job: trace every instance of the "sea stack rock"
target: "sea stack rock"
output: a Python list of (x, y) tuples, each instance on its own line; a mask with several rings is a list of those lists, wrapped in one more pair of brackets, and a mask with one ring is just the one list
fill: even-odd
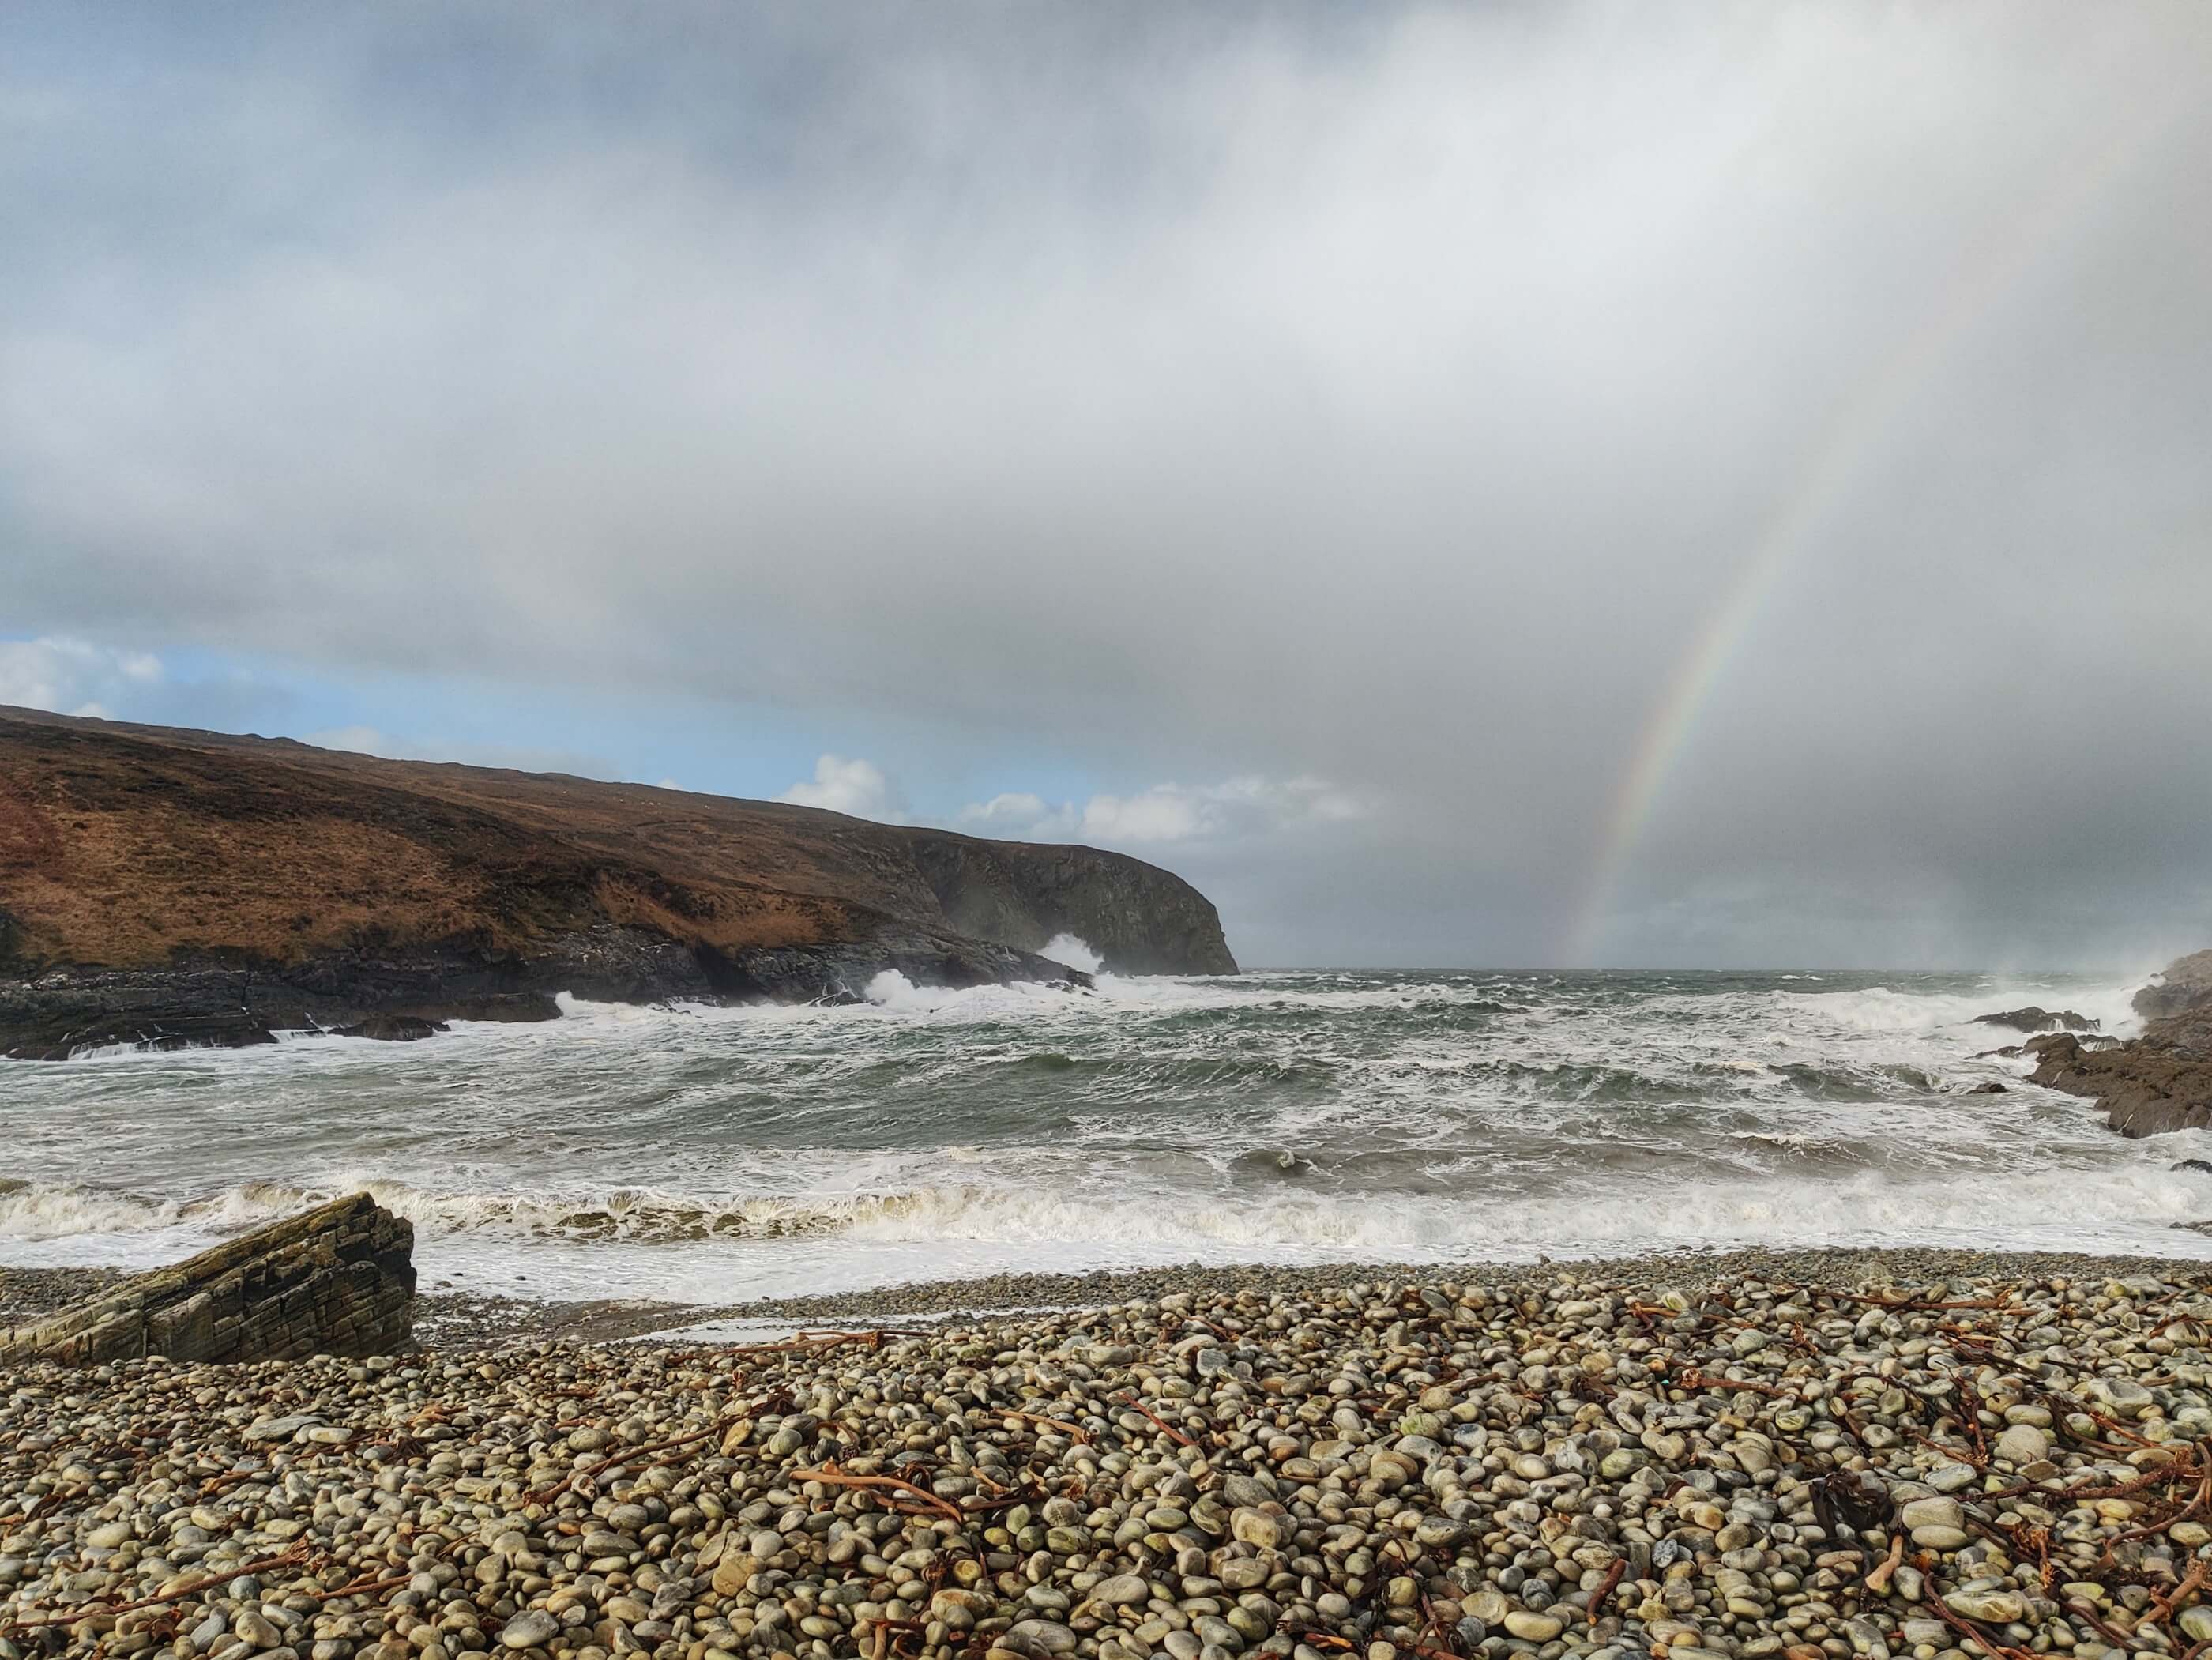
[(141, 1275), (35, 1323), (0, 1332), (0, 1365), (44, 1360), (85, 1365), (154, 1355), (191, 1362), (242, 1362), (298, 1358), (315, 1353), (360, 1356), (394, 1352), (410, 1343), (416, 1275), (411, 1262), (413, 1227), (361, 1193), (257, 1230), (175, 1265)]

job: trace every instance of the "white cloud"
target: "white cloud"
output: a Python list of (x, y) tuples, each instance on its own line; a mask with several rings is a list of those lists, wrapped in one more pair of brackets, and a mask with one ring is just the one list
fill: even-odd
[(160, 660), (152, 654), (106, 647), (68, 636), (46, 636), (30, 640), (0, 641), (0, 703), (97, 718), (111, 718), (113, 702), (134, 690), (160, 682), (164, 672)]
[(320, 748), (354, 752), (387, 759), (442, 763), (536, 773), (562, 773), (586, 778), (619, 780), (623, 769), (602, 757), (553, 747), (483, 743), (392, 734), (368, 724), (355, 724), (308, 732), (300, 741)]
[(1072, 804), (1055, 807), (1034, 793), (1006, 793), (995, 796), (988, 802), (971, 804), (963, 809), (958, 818), (959, 828), (972, 833), (1004, 839), (1057, 841), (1071, 839), (1081, 830), (1082, 815)]
[(1033, 793), (1008, 793), (964, 808), (958, 818), (961, 829), (1006, 839), (1040, 841), (1071, 840), (1117, 846), (1150, 846), (1177, 842), (1237, 839), (1267, 835), (1295, 825), (1351, 822), (1371, 815), (1367, 803), (1315, 777), (1305, 776), (1278, 781), (1249, 774), (1199, 787), (1164, 782), (1130, 795), (1096, 794), (1079, 806), (1072, 802), (1053, 805)]
[(1095, 795), (1082, 811), (1081, 833), (1086, 838), (1122, 842), (1153, 843), (1179, 842), (1218, 831), (1220, 817), (1218, 802), (1204, 794), (1165, 783), (1127, 798), (1106, 794)]
[(897, 793), (879, 768), (866, 759), (848, 759), (827, 752), (818, 758), (812, 781), (796, 783), (773, 799), (781, 802), (814, 807), (887, 823), (903, 823), (906, 816)]

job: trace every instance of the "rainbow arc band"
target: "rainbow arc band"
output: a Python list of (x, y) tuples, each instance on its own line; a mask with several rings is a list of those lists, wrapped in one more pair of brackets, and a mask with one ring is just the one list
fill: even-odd
[(1698, 721), (1782, 581), (1817, 542), (1814, 533), (1832, 508), (1844, 500), (1914, 397), (1933, 380), (1950, 350), (2051, 248), (2081, 226), (2110, 186), (2194, 106), (2185, 101), (2151, 105), (2070, 167), (2058, 170), (2029, 204), (1959, 269), (1918, 323), (1857, 381), (1811, 448), (1759, 540), (1674, 668), (1643, 724), (1613, 797), (1589, 880), (1562, 948), (1562, 966), (1590, 966), (1601, 949), (1617, 895), (1663, 797), (1668, 778), (1690, 748)]

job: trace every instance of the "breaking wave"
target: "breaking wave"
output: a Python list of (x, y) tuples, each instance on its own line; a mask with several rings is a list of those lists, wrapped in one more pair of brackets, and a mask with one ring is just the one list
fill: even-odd
[(1096, 974), (1104, 967), (1103, 958), (1086, 942), (1074, 934), (1064, 932), (1054, 936), (1041, 948), (1040, 956), (1085, 973)]
[(1327, 1189), (1324, 1167), (1289, 1151), (1254, 1150), (1232, 1163), (1268, 1187), (1194, 1207), (1171, 1195), (1091, 1196), (997, 1186), (947, 1185), (884, 1194), (762, 1195), (713, 1201), (627, 1189), (562, 1197), (500, 1193), (430, 1193), (398, 1183), (364, 1183), (324, 1189), (265, 1181), (185, 1201), (78, 1186), (10, 1182), (0, 1194), (0, 1239), (34, 1243), (82, 1236), (205, 1235), (213, 1241), (350, 1192), (366, 1190), (427, 1236), (661, 1245), (852, 1238), (920, 1244), (951, 1239), (1042, 1246), (1115, 1245), (1129, 1260), (1225, 1243), (1268, 1252), (1415, 1250), (1574, 1256), (1617, 1249), (1750, 1243), (1856, 1243), (1914, 1239), (1986, 1243), (1992, 1232), (2018, 1232), (2035, 1210), (2065, 1209), (2065, 1237), (2083, 1247), (2106, 1248), (2148, 1222), (2168, 1225), (2199, 1217), (2212, 1186), (2201, 1174), (2136, 1160), (2089, 1179), (2064, 1170), (1985, 1187), (1949, 1180), (1897, 1180), (1871, 1170), (1844, 1183), (1769, 1179), (1682, 1183), (1628, 1209), (1613, 1196), (1565, 1194), (1506, 1206), (1439, 1194), (1401, 1197), (1389, 1204), (1342, 1203)]
[(563, 1018), (536, 1026), (465, 1025), (422, 1045), (315, 1039), (252, 1050), (125, 1055), (86, 1065), (12, 1070), (0, 1111), (17, 1179), (0, 1182), (0, 1262), (149, 1264), (364, 1187), (417, 1228), (417, 1260), (430, 1281), (571, 1295), (738, 1298), (969, 1273), (1187, 1262), (1523, 1259), (1745, 1243), (1938, 1243), (2212, 1254), (2212, 1240), (2173, 1226), (2212, 1217), (2212, 1177), (2171, 1166), (2212, 1147), (2212, 1134), (2122, 1141), (2086, 1104), (2026, 1085), (2021, 1061), (1984, 1055), (2010, 1038), (1972, 1018), (2027, 1001), (2123, 1020), (2127, 986), (1959, 976), (1309, 973), (1144, 979), (1103, 973), (1090, 990), (1039, 984), (942, 991), (886, 976), (850, 1007), (629, 1008), (562, 999)]
[(2063, 1005), (2099, 1020), (2103, 1031), (2131, 1031), (2136, 1023), (2130, 1004), (2133, 986), (2101, 984), (2066, 986), (2045, 982), (2011, 985), (2006, 991), (1983, 990), (1946, 992), (1898, 990), (1883, 984), (1844, 991), (1782, 994), (1784, 1000), (1836, 1025), (1873, 1031), (1936, 1031), (1954, 1027), (1985, 1033), (2006, 1030), (1975, 1025), (1976, 1018), (2010, 1005), (2039, 1001), (2052, 1007)]

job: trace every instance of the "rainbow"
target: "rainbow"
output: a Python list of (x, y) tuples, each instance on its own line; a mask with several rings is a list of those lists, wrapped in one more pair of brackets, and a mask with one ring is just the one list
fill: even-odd
[(1977, 319), (2084, 216), (2117, 176), (2148, 149), (2187, 106), (2172, 104), (2148, 108), (2055, 176), (2026, 210), (1966, 261), (1915, 326), (1856, 382), (1813, 445), (1759, 538), (1674, 669), (1644, 721), (1606, 817), (1598, 854), (1560, 958), (1569, 967), (1594, 962), (1619, 891), (1665, 792), (1668, 778), (1689, 749), (1698, 721), (1774, 592), (1814, 540), (1814, 533), (1850, 488), (1901, 413)]

